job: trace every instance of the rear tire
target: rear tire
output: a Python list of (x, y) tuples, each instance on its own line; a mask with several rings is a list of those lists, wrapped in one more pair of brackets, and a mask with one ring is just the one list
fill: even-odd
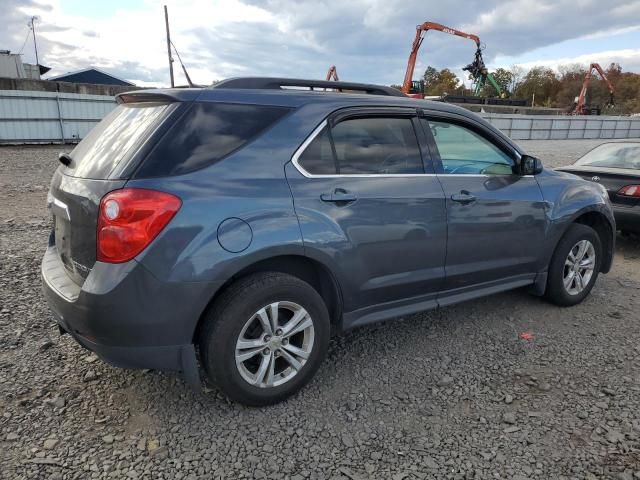
[(326, 356), (330, 334), (330, 323), (327, 308), (320, 296), (313, 287), (296, 277), (278, 272), (264, 272), (250, 275), (237, 281), (222, 293), (208, 313), (199, 340), (199, 348), (203, 366), (210, 380), (215, 384), (231, 399), (250, 406), (262, 406), (277, 403), (298, 392), (313, 376)]
[(602, 257), (602, 248), (600, 239), (596, 231), (587, 225), (579, 224), (572, 224), (558, 244), (549, 265), (546, 291), (544, 296), (551, 302), (560, 306), (573, 306), (583, 301), (585, 297), (589, 294), (595, 283), (600, 269)]

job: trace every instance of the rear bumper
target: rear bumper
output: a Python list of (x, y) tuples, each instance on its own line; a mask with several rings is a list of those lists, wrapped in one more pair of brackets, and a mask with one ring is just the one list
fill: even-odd
[(177, 284), (159, 281), (141, 265), (134, 261), (117, 265), (97, 263), (81, 287), (70, 281), (53, 245), (49, 246), (42, 261), (43, 293), (61, 329), (71, 334), (77, 342), (114, 366), (128, 368), (148, 368), (181, 372), (190, 384), (199, 385), (199, 376), (193, 341), (193, 335), (199, 318), (214, 291), (212, 285), (199, 283)]
[(613, 209), (616, 222), (616, 229), (621, 230), (635, 232), (640, 232), (640, 206), (626, 207), (618, 207), (614, 205)]

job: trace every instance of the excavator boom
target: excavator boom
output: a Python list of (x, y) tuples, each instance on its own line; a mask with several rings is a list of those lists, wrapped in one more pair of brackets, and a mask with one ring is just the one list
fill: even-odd
[(410, 94), (412, 89), (412, 82), (418, 52), (424, 38), (424, 34), (430, 30), (434, 30), (472, 40), (476, 43), (477, 48), (480, 49), (480, 40), (478, 36), (470, 34), (433, 22), (426, 22), (416, 27), (416, 34), (412, 46), (402, 87), (402, 92), (406, 94)]
[(594, 70), (596, 70), (607, 85), (610, 93), (609, 105), (614, 105), (614, 98), (615, 90), (613, 86), (610, 82), (601, 66), (597, 63), (591, 63), (585, 76), (581, 90), (572, 113), (579, 115), (588, 114), (588, 109), (586, 105), (586, 98), (588, 89)]
[(339, 81), (339, 76), (338, 78), (337, 70), (335, 65), (331, 65), (329, 69), (326, 76), (326, 80), (329, 81), (333, 79), (335, 81)]

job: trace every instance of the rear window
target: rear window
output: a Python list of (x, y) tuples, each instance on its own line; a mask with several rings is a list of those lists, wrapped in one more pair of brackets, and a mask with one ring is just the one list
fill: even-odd
[(211, 103), (194, 103), (184, 115), (173, 125), (156, 146), (148, 159), (144, 162), (136, 176), (143, 177), (171, 176), (187, 173), (215, 163), (248, 143), (287, 114), (291, 109), (281, 107), (254, 105)]
[(71, 165), (66, 169), (65, 174), (77, 177), (96, 179), (106, 179), (118, 164), (133, 154), (151, 128), (169, 107), (168, 104), (149, 103), (151, 104), (123, 104), (118, 106), (98, 123), (76, 147), (70, 154), (72, 161)]
[(636, 143), (608, 143), (595, 148), (586, 154), (574, 164), (577, 165), (599, 167), (616, 168), (633, 169), (640, 170), (640, 144)]

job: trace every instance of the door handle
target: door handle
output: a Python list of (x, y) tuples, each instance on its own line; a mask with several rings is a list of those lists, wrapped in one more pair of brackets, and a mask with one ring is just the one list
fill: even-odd
[(468, 192), (464, 190), (460, 192), (461, 193), (451, 195), (451, 200), (460, 203), (464, 205), (469, 204), (475, 201), (476, 201), (476, 197)]
[(341, 203), (347, 203), (354, 202), (357, 198), (357, 196), (343, 189), (336, 189), (331, 193), (324, 193), (320, 195), (321, 200), (326, 202)]

